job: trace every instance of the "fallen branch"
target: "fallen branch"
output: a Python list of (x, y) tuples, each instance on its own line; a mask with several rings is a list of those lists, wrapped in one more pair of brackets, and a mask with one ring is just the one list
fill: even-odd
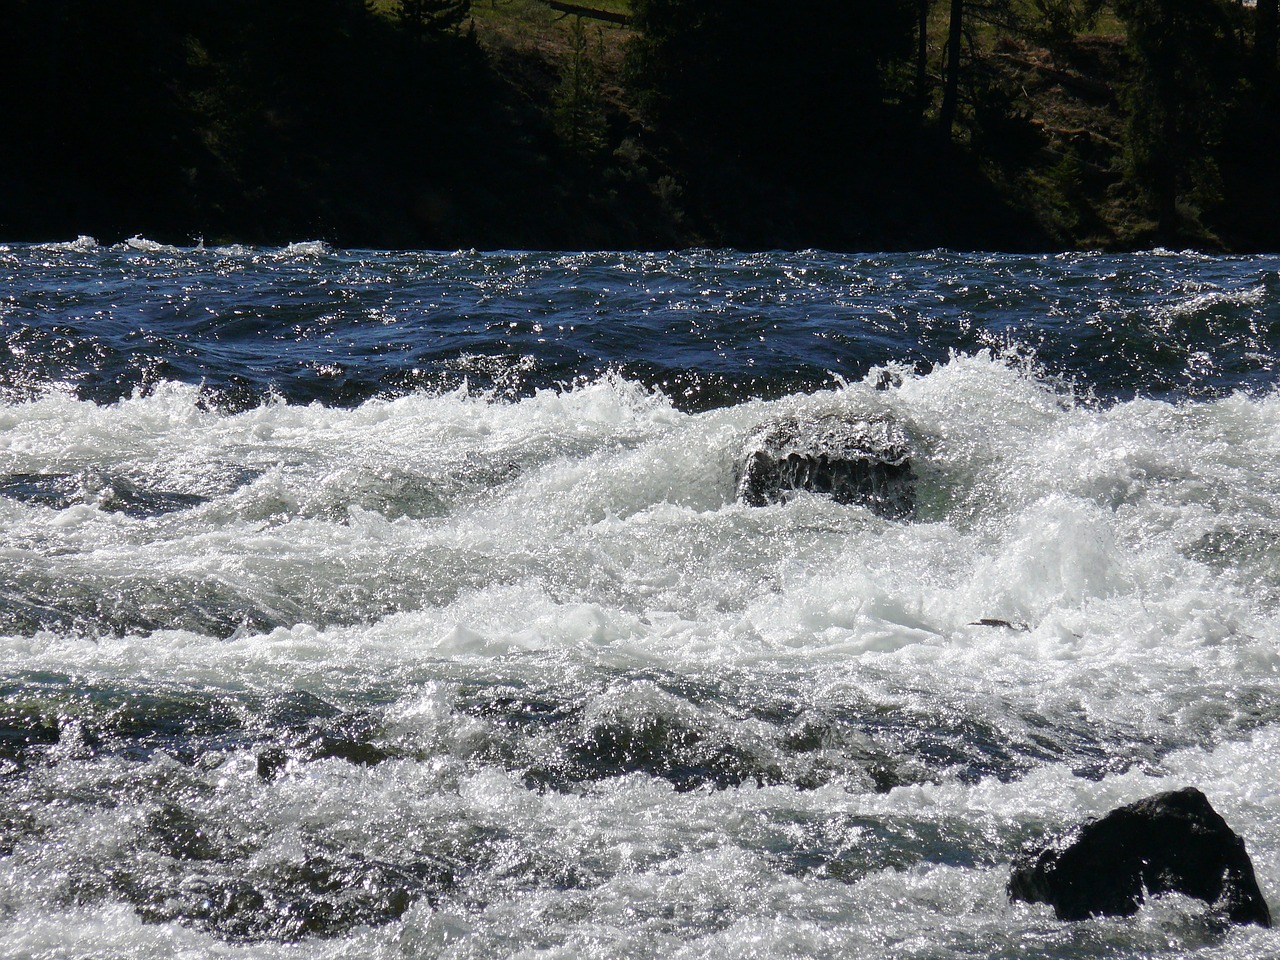
[(1074, 90), (1087, 96), (1112, 101), (1115, 97), (1114, 90), (1107, 84), (1080, 74), (1057, 69), (1007, 53), (994, 53), (990, 55), (1002, 59), (1014, 64), (1037, 72), (1055, 81), (1065, 88)]
[(570, 15), (592, 19), (623, 26), (629, 25), (631, 21), (630, 16), (626, 14), (585, 7), (560, 0), (542, 0), (553, 10), (562, 13), (562, 18)]

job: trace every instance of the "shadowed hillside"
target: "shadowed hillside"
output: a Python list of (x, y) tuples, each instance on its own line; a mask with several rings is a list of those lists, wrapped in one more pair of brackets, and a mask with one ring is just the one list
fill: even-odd
[(1121, 0), (1113, 7), (1076, 1), (849, 4), (820, 0), (780, 6), (764, 0), (596, 0), (590, 7), (537, 0), (228, 0), (217, 9), (129, 0), (7, 0), (4, 26), (13, 55), (0, 62), (0, 108), (13, 135), (0, 144), (0, 237), (42, 240), (88, 232), (112, 240), (139, 233), (162, 240), (276, 242), (315, 236), (349, 247), (636, 248), (692, 245), (853, 249), (948, 246), (1017, 249), (1148, 246), (1159, 243), (1243, 249), (1280, 248), (1280, 191), (1269, 162), (1280, 134), (1274, 64), (1263, 55), (1251, 11), (1215, 0)]

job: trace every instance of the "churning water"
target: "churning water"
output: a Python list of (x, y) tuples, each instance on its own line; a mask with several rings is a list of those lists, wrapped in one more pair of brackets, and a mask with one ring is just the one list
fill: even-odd
[[(139, 240), (108, 249), (85, 238), (72, 244), (0, 246), (0, 949), (4, 957), (655, 957), (1277, 957), (1280, 931), (1221, 927), (1198, 900), (1158, 898), (1132, 918), (1059, 923), (1047, 907), (1006, 902), (1009, 863), (1023, 842), (1160, 790), (1197, 785), (1246, 842), (1274, 910), (1280, 885), (1280, 260), (1155, 253), (1134, 256), (838, 255), (819, 253), (522, 254), (338, 252), (324, 247), (175, 249)], [(835, 414), (892, 416), (916, 446), (919, 510), (909, 523), (808, 495), (762, 509), (734, 502), (735, 466), (744, 437), (772, 417)]]

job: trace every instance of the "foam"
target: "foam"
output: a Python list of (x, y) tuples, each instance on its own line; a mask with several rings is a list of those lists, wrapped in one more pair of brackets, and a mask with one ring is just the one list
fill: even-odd
[(111, 249), (121, 251), (135, 251), (145, 253), (177, 254), (181, 252), (178, 247), (161, 243), (136, 235), (121, 243), (116, 245)]
[[(1164, 900), (1134, 918), (1065, 927), (1003, 898), (1004, 868), (1022, 840), (1163, 789), (1196, 783), (1247, 841), (1265, 890), (1280, 890), (1279, 571), (1271, 546), (1280, 523), (1280, 397), (1236, 395), (1212, 402), (1085, 404), (1015, 360), (964, 355), (885, 392), (864, 383), (689, 415), (662, 396), (617, 376), (512, 401), (458, 391), (367, 402), (349, 410), (271, 402), (235, 415), (204, 410), (195, 389), (172, 384), (102, 407), (56, 393), (4, 408), (0, 466), (7, 474), (96, 470), (208, 501), (144, 520), (81, 503), (65, 509), (1, 500), (0, 569), (30, 603), (121, 602), (117, 620), (7, 632), (0, 651), (11, 672), (143, 691), (194, 691), (228, 704), (249, 726), (186, 767), (158, 751), (131, 762), (68, 735), (64, 753), (15, 781), (47, 830), (4, 858), (0, 942), (15, 957), (52, 950), (61, 926), (71, 953), (215, 956), (545, 955), (554, 956), (932, 955), (1017, 952), (1033, 941), (1047, 954), (1180, 952), (1261, 957), (1276, 954), (1275, 933), (1250, 929), (1213, 934), (1199, 904)], [(401, 916), (295, 947), (270, 942), (238, 944), (173, 920), (145, 926), (109, 892), (76, 907), (65, 876), (96, 883), (136, 853), (149, 884), (177, 866), (137, 840), (166, 802), (248, 844), (236, 868), (277, 879), (308, 857), (353, 849), (404, 870), (434, 855), (456, 857), (462, 891), (417, 899)], [(759, 510), (733, 502), (734, 460), (743, 438), (767, 417), (831, 412), (893, 415), (920, 448), (921, 517), (904, 525), (809, 495)], [(302, 692), (369, 723), (388, 759), (373, 766), (296, 751), (269, 778), (258, 775), (260, 702)], [(188, 628), (129, 625), (148, 604)], [(68, 681), (67, 703), (90, 731), (96, 717)], [(115, 797), (114, 803), (46, 804), (48, 797)]]
[(329, 245), (323, 241), (315, 240), (313, 241), (300, 241), (291, 243), (279, 249), (276, 255), (281, 258), (320, 257), (331, 255), (333, 251)]
[(94, 237), (87, 235), (80, 235), (73, 241), (48, 243), (35, 246), (37, 249), (55, 252), (84, 253), (90, 252), (100, 249), (100, 245)]
[(1199, 293), (1166, 309), (1167, 315), (1175, 319), (1187, 319), (1221, 308), (1257, 306), (1265, 301), (1268, 291), (1266, 286), (1260, 285), (1236, 290), (1210, 290)]

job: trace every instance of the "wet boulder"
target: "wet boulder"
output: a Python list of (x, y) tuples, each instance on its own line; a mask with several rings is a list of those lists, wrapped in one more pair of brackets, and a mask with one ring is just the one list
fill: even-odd
[(761, 506), (785, 501), (798, 490), (828, 495), (839, 504), (862, 504), (876, 513), (892, 519), (908, 518), (914, 514), (916, 477), (911, 462), (912, 451), (909, 437), (899, 424), (885, 417), (863, 418), (828, 415), (810, 419), (784, 418), (764, 423), (749, 436), (742, 450), (737, 479), (737, 498), (746, 505)]
[(1271, 918), (1242, 839), (1232, 831), (1199, 790), (1188, 788), (1157, 795), (1120, 808), (1043, 846), (1025, 849), (1015, 862), (1007, 889), (1010, 900), (1049, 903), (1060, 920), (1077, 920), (1099, 915), (1134, 915), (1146, 895), (1176, 892), (1206, 901), (1231, 922), (1271, 927)]

